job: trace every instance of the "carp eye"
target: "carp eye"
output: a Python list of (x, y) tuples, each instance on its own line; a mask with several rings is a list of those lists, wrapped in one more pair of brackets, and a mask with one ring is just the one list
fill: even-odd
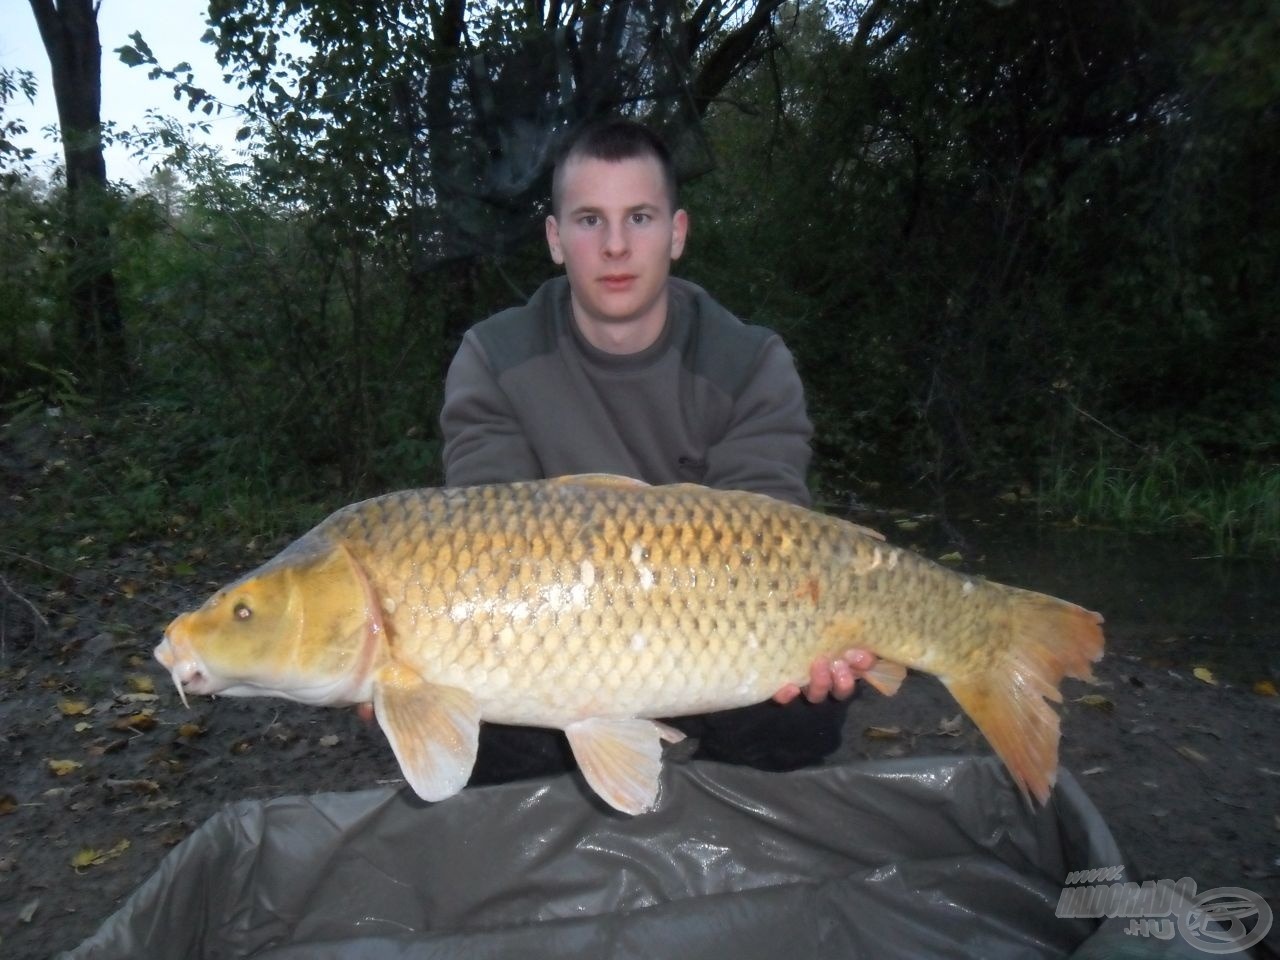
[(243, 621), (251, 619), (253, 611), (245, 602), (239, 602), (233, 607), (233, 612), (236, 619)]

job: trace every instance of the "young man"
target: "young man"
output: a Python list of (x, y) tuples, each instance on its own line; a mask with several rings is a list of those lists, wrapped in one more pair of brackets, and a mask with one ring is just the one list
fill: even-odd
[[(812, 430), (794, 360), (776, 333), (740, 322), (696, 285), (669, 276), (671, 263), (682, 255), (688, 231), (688, 215), (678, 207), (674, 168), (665, 144), (644, 126), (620, 119), (590, 128), (575, 140), (556, 165), (546, 237), (551, 257), (566, 273), (542, 285), (525, 306), (501, 312), (469, 330), (448, 371), (442, 415), (446, 485), (463, 485), (545, 478), (577, 473), (615, 473), (654, 483), (695, 482), (718, 488), (750, 490), (806, 506), (811, 502), (805, 482)], [(857, 676), (875, 662), (865, 651), (850, 651), (842, 661), (814, 663), (803, 704), (784, 710), (769, 704), (673, 722), (700, 740), (699, 755), (771, 769), (790, 769), (818, 761), (838, 746), (847, 700)], [(483, 740), (473, 782), (490, 782), (564, 769), (563, 748), (544, 731), (505, 729)], [(784, 704), (800, 696), (800, 688), (788, 685), (774, 698)]]

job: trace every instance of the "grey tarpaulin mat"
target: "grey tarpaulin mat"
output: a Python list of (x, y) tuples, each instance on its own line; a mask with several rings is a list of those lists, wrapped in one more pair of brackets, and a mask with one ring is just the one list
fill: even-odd
[(992, 758), (947, 758), (852, 764), (777, 775), (700, 761), (668, 768), (658, 811), (631, 819), (602, 807), (574, 775), (472, 790), (433, 806), (419, 801), (408, 790), (383, 789), (231, 804), (174, 849), (150, 878), (68, 958), (322, 958), (498, 958), (845, 957), (849, 958), (1205, 956), (1174, 937), (1170, 942), (1125, 936), (1121, 920), (1059, 919), (1055, 912), (1067, 872), (1122, 864), (1117, 846), (1096, 809), (1067, 774), (1047, 808), (1031, 813)]

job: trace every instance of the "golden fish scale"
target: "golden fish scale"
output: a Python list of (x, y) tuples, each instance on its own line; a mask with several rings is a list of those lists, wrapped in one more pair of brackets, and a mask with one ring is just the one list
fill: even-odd
[[(719, 492), (691, 486), (647, 487), (596, 482), (405, 491), (350, 506), (331, 517), (316, 533), (345, 543), (363, 567), (380, 604), (393, 649), (428, 681), (461, 687), (475, 694), (486, 720), (560, 726), (587, 716), (670, 716), (748, 704), (768, 698), (785, 682), (802, 680), (812, 659), (863, 644), (896, 661), (946, 674), (980, 669), (993, 654), (988, 618), (994, 585), (971, 581), (877, 540), (853, 525), (757, 495)], [(932, 650), (925, 641), (966, 631), (975, 639), (963, 649)], [(920, 602), (903, 605), (904, 593)]]

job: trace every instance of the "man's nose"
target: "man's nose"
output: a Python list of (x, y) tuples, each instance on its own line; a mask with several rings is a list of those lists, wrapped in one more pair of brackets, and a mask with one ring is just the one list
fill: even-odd
[(624, 224), (608, 224), (605, 229), (603, 252), (606, 257), (615, 258), (625, 255), (628, 249), (628, 241)]

